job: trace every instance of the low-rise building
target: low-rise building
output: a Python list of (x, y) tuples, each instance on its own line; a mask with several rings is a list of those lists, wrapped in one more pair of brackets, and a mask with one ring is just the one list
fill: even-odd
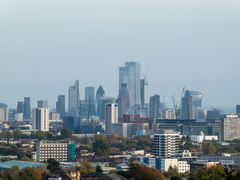
[(56, 141), (42, 140), (38, 142), (36, 147), (37, 157), (37, 162), (41, 162), (46, 161), (46, 160), (51, 158), (55, 159), (60, 162), (67, 161), (70, 159), (75, 158), (75, 143), (68, 141)]

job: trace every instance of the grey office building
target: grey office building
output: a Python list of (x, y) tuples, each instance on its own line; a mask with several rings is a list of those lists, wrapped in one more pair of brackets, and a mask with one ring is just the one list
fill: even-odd
[(127, 110), (130, 106), (130, 94), (127, 84), (122, 84), (120, 90), (119, 88), (118, 104), (118, 115), (119, 117), (123, 117), (123, 114), (126, 114), (126, 108)]
[(39, 100), (38, 103), (38, 108), (49, 108), (48, 103), (46, 100)]
[(79, 102), (80, 98), (79, 89), (79, 80), (76, 80), (73, 86), (70, 86), (68, 92), (68, 115), (75, 116), (79, 114)]
[(236, 114), (238, 114), (239, 116), (240, 112), (240, 105), (236, 105)]
[(186, 96), (188, 97), (183, 97), (182, 100), (182, 106), (181, 115), (181, 119), (194, 119), (194, 115), (193, 106), (192, 96)]
[(65, 111), (65, 95), (59, 95), (58, 97), (58, 101), (56, 103), (56, 112), (60, 114), (60, 119), (62, 120), (64, 115), (66, 114)]
[(140, 68), (140, 62), (125, 62), (125, 67), (119, 67), (119, 89), (120, 89), (122, 84), (127, 84), (130, 92), (130, 107), (131, 107), (136, 104), (136, 105), (140, 106)]
[(140, 87), (141, 101), (141, 106), (143, 115), (145, 115), (145, 117), (149, 117), (149, 96), (148, 81), (145, 79), (141, 79), (140, 83)]
[(23, 116), (24, 120), (30, 120), (31, 118), (31, 108), (30, 101), (30, 97), (24, 97), (24, 111)]
[(94, 92), (94, 87), (85, 87), (85, 103), (93, 103), (94, 101), (94, 96), (95, 90)]
[(24, 103), (22, 102), (18, 102), (17, 109), (17, 113), (19, 114), (24, 112)]
[(5, 103), (0, 103), (0, 108), (8, 108), (8, 105)]
[(100, 97), (98, 100), (98, 116), (100, 116), (100, 120), (105, 120), (105, 105), (108, 103), (115, 103), (116, 101), (116, 99), (112, 97)]
[(159, 118), (160, 112), (160, 95), (156, 95), (155, 93), (155, 95), (150, 97), (150, 118)]

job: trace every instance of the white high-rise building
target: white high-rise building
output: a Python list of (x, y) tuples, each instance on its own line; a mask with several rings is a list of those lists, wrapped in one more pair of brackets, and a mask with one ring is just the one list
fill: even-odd
[(175, 152), (179, 150), (179, 134), (174, 132), (173, 130), (165, 130), (160, 134), (154, 134), (154, 156), (156, 156), (166, 158), (171, 158), (175, 153)]
[(0, 121), (8, 121), (9, 120), (8, 117), (8, 108), (0, 108)]
[(105, 115), (106, 119), (105, 117), (106, 129), (106, 134), (111, 134), (112, 132), (112, 124), (114, 123), (118, 123), (118, 104), (116, 103), (107, 103), (105, 106)]
[(34, 130), (49, 131), (49, 108), (36, 108), (32, 110), (32, 129)]
[(68, 115), (74, 116), (79, 115), (79, 102), (80, 98), (79, 91), (79, 80), (76, 80), (74, 86), (70, 86), (69, 88), (68, 95)]

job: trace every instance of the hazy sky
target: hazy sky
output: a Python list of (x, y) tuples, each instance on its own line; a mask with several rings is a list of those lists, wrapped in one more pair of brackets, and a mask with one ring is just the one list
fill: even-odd
[(182, 88), (200, 91), (204, 94), (203, 106), (234, 106), (240, 103), (240, 85), (239, 81), (240, 73), (240, 1), (235, 0), (127, 0), (22, 0), (0, 0), (0, 101), (8, 104), (10, 108), (16, 108), (18, 101), (23, 101), (23, 97), (31, 97), (31, 107), (37, 107), (37, 100), (48, 100), (50, 108), (54, 108), (58, 95), (63, 94), (67, 95), (69, 86), (74, 84), (75, 79), (79, 79), (81, 99), (84, 99), (84, 86), (94, 86), (96, 91), (99, 85), (103, 86), (107, 96), (117, 97), (118, 93), (119, 67), (124, 66), (124, 62), (131, 61), (141, 62), (141, 67), (145, 72), (148, 66), (147, 78), (149, 82), (149, 95), (160, 94), (161, 100), (165, 95), (165, 101), (172, 107), (172, 96), (176, 93), (176, 100), (180, 100)]

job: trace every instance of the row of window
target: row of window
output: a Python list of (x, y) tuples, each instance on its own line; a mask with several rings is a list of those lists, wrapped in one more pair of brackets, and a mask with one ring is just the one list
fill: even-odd
[(40, 147), (67, 147), (69, 145), (40, 145)]

